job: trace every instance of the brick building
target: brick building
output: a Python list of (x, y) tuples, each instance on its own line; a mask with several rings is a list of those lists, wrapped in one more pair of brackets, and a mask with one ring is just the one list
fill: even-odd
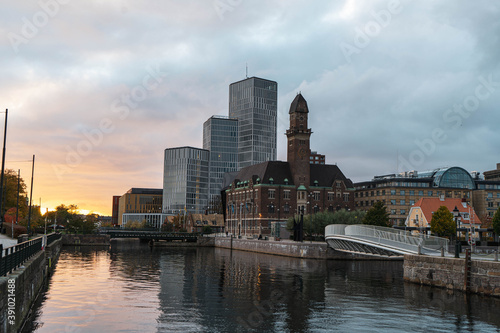
[(300, 213), (307, 214), (328, 210), (332, 212), (343, 208), (348, 209), (354, 209), (353, 183), (341, 172), (337, 165), (313, 164), (309, 163), (311, 154), (310, 143), (311, 129), (308, 128), (308, 117), (309, 111), (306, 100), (299, 93), (291, 104), (289, 113), (290, 119), (290, 128), (286, 131), (287, 139), (287, 161), (269, 161), (246, 167), (240, 170), (233, 181), (225, 192), (226, 214), (226, 230), (232, 234), (243, 235), (269, 235), (273, 223), (285, 223), (288, 218)]

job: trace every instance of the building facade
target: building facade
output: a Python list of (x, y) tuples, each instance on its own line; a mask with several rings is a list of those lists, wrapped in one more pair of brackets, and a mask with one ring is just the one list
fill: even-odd
[(408, 215), (405, 221), (405, 226), (408, 227), (418, 228), (419, 233), (430, 233), (431, 222), (433, 213), (437, 211), (441, 206), (445, 206), (451, 212), (453, 212), (455, 208), (460, 212), (460, 218), (456, 220), (458, 228), (465, 228), (469, 229), (472, 227), (476, 230), (480, 228), (482, 223), (472, 207), (465, 201), (459, 198), (447, 198), (442, 197), (438, 198), (421, 198), (411, 207)]
[(313, 164), (325, 164), (326, 160), (326, 159), (325, 155), (317, 153), (316, 151), (312, 151), (310, 157), (310, 163)]
[(387, 207), (390, 219), (393, 225), (404, 225), (411, 207), (421, 198), (448, 198), (461, 199), (473, 207), (479, 219), (484, 220), (484, 216), (492, 216), (500, 204), (500, 181), (488, 180), (481, 179), (478, 172), (470, 173), (461, 167), (448, 167), (422, 172), (413, 171), (374, 177), (371, 181), (359, 182), (354, 184), (355, 190), (355, 208), (368, 210), (376, 201), (382, 201)]
[(208, 203), (209, 175), (209, 151), (204, 149), (188, 147), (173, 148), (165, 149), (164, 160), (163, 195), (163, 206), (162, 210), (164, 214), (175, 214), (186, 211), (190, 213), (202, 213), (207, 209)]
[(220, 116), (213, 116), (203, 123), (203, 149), (210, 151), (209, 155), (209, 188), (208, 193), (209, 207), (212, 203), (220, 201), (220, 195), (224, 174), (228, 172), (234, 172), (238, 170), (238, 120)]
[(119, 221), (118, 215), (119, 217), (119, 202), (120, 196), (113, 196), (112, 201), (112, 214), (111, 223), (113, 226), (119, 225), (118, 221)]
[(287, 131), (287, 162), (277, 161), (270, 161), (246, 167), (240, 170), (226, 192), (226, 231), (233, 234), (250, 236), (270, 234), (273, 223), (284, 223), (291, 217), (301, 214), (312, 214), (326, 210), (331, 212), (342, 209), (354, 209), (354, 191), (352, 182), (348, 180), (336, 165), (310, 164), (310, 136), (312, 132), (307, 126), (309, 110), (306, 102), (302, 95), (298, 94), (290, 106), (290, 127)]
[(482, 174), (484, 174), (484, 179), (488, 181), (500, 181), (500, 163), (497, 163), (497, 168), (494, 170), (486, 171)]
[(162, 222), (162, 197), (163, 189), (136, 188), (132, 188), (123, 195), (119, 197), (118, 219), (118, 223), (121, 227), (125, 227), (128, 222), (141, 222), (145, 221), (150, 225), (160, 229)]
[(277, 156), (277, 82), (255, 77), (251, 77), (231, 84), (229, 88), (229, 118), (238, 119), (238, 157), (239, 165), (238, 169), (263, 162), (276, 160)]

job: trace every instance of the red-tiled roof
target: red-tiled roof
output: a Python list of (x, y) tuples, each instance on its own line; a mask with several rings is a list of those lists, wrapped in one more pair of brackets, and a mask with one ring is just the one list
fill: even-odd
[(429, 224), (432, 218), (432, 213), (437, 211), (441, 206), (446, 206), (452, 214), (456, 206), (460, 213), (461, 214), (466, 213), (470, 213), (470, 219), (466, 220), (462, 218), (462, 223), (469, 223), (469, 221), (473, 221), (474, 224), (482, 224), (479, 218), (476, 214), (473, 208), (465, 202), (462, 202), (462, 199), (456, 198), (446, 198), (442, 200), (439, 198), (421, 198), (411, 207), (420, 207)]

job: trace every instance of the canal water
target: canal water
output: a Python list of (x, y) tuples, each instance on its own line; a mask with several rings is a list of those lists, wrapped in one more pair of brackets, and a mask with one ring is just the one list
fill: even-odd
[(34, 309), (32, 316), (24, 328), (24, 332), (276, 332), (500, 332), (500, 299), (490, 298), (404, 283), (401, 262), (305, 260), (214, 248), (151, 248), (134, 240), (118, 240), (105, 248), (89, 247), (63, 248), (55, 271)]

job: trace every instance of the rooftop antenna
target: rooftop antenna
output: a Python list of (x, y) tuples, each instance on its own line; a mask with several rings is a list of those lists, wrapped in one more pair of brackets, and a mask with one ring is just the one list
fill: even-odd
[(246, 78), (248, 78), (248, 65), (246, 62)]

